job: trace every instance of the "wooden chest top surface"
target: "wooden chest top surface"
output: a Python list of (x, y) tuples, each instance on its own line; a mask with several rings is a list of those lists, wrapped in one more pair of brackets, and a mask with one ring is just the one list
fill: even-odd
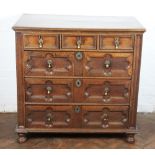
[(129, 17), (111, 16), (81, 16), (53, 15), (40, 15), (28, 14), (24, 14), (17, 22), (14, 26), (13, 29), (17, 31), (18, 30), (32, 29), (55, 30), (74, 30), (78, 29), (85, 30), (85, 29), (93, 31), (97, 30), (106, 31), (139, 31), (144, 32), (145, 30), (143, 26), (133, 17)]

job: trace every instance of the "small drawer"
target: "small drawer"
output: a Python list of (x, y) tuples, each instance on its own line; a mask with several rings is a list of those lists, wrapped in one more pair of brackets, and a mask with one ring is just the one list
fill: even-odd
[(57, 76), (73, 76), (74, 74), (74, 53), (72, 52), (67, 53), (61, 52), (43, 52), (37, 51), (39, 52), (33, 51), (24, 51), (23, 53), (24, 65), (23, 63), (24, 72), (25, 76), (36, 76), (34, 77), (41, 76), (52, 76), (50, 77)]
[(31, 128), (68, 128), (72, 126), (72, 107), (70, 106), (33, 106), (27, 105), (26, 108), (26, 116), (25, 120), (26, 124), (26, 127)]
[(25, 81), (25, 100), (26, 102), (31, 104), (36, 103), (45, 103), (43, 104), (50, 103), (66, 103), (73, 102), (73, 84), (72, 79), (44, 79), (38, 78), (40, 79), (34, 78), (26, 78)]
[(130, 78), (132, 75), (132, 69), (133, 57), (133, 53), (116, 53), (112, 51), (113, 53), (98, 52), (92, 53), (94, 52), (89, 52), (85, 53), (85, 58), (83, 63), (84, 68), (83, 71), (84, 76), (90, 77), (88, 76), (97, 77), (123, 77)]
[(24, 49), (58, 49), (59, 47), (59, 35), (51, 34), (25, 34), (24, 37)]
[(76, 103), (77, 102), (88, 103), (97, 103), (103, 105), (107, 104), (114, 105), (125, 105), (123, 104), (129, 105), (130, 101), (130, 80), (121, 80), (97, 79), (93, 79), (87, 78), (85, 79), (81, 79), (75, 80), (74, 94)]
[(93, 50), (97, 48), (97, 36), (93, 35), (69, 35), (65, 34), (67, 35), (62, 35), (62, 49), (82, 49)]
[(128, 107), (126, 106), (83, 106), (82, 109), (82, 124), (83, 128), (94, 128), (111, 129), (120, 129), (127, 128), (128, 126)]
[(134, 36), (130, 35), (101, 35), (100, 38), (100, 49), (107, 50), (133, 50), (134, 48)]

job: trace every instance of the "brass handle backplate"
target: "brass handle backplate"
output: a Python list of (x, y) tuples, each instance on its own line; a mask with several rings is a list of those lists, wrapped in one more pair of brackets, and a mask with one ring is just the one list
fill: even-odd
[(39, 35), (38, 40), (39, 49), (40, 48), (44, 47), (43, 46), (43, 39), (41, 35)]

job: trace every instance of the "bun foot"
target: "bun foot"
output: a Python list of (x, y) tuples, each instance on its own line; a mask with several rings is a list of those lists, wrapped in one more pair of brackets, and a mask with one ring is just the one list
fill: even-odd
[(126, 140), (128, 143), (133, 144), (135, 142), (135, 138), (133, 137), (136, 135), (132, 134), (127, 134)]
[(19, 133), (18, 136), (18, 140), (17, 138), (18, 143), (21, 143), (19, 144), (26, 142), (27, 139), (26, 134), (22, 133)]

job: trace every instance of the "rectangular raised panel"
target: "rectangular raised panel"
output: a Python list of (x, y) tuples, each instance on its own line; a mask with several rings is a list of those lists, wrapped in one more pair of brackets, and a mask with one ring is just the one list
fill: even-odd
[(24, 72), (25, 76), (73, 76), (74, 74), (74, 53), (72, 52), (68, 53), (62, 52), (61, 53), (57, 52), (46, 52), (24, 51), (23, 54), (23, 58), (24, 58), (23, 62)]
[(26, 119), (25, 117), (26, 127), (29, 128), (51, 128), (49, 129), (56, 128), (67, 128), (71, 127), (73, 122), (72, 115), (72, 107), (70, 106), (26, 106)]
[(131, 77), (132, 73), (133, 53), (105, 53), (97, 52), (93, 53), (89, 52), (86, 53), (85, 51), (84, 67), (84, 76), (88, 76), (99, 77), (97, 76), (104, 77)]
[(50, 103), (54, 103), (59, 102), (57, 103), (73, 102), (73, 84), (72, 79), (42, 79), (30, 78), (26, 78), (25, 81), (25, 101), (31, 103), (45, 103), (43, 104)]
[(110, 50), (133, 50), (134, 48), (134, 36), (132, 35), (119, 35), (115, 34), (117, 35), (100, 35), (100, 49), (107, 50), (105, 49)]
[(58, 49), (59, 47), (59, 35), (51, 34), (45, 34), (40, 33), (36, 34), (24, 34), (23, 38), (24, 44), (24, 49)]
[(80, 49), (78, 50), (83, 49), (92, 50), (97, 48), (97, 36), (91, 35), (70, 35), (65, 34), (63, 35), (62, 36), (62, 49)]
[(88, 103), (92, 103), (107, 104), (114, 104), (112, 105), (119, 104), (129, 104), (130, 100), (130, 81), (126, 80), (122, 80), (96, 79), (83, 79), (79, 81), (81, 81), (81, 85), (79, 88), (75, 86), (74, 89), (74, 93), (76, 97), (75, 96), (75, 101), (80, 102)]
[(82, 124), (83, 128), (102, 128), (103, 130), (106, 129), (116, 129), (127, 128), (128, 126), (128, 107), (126, 106), (83, 106), (82, 109)]

